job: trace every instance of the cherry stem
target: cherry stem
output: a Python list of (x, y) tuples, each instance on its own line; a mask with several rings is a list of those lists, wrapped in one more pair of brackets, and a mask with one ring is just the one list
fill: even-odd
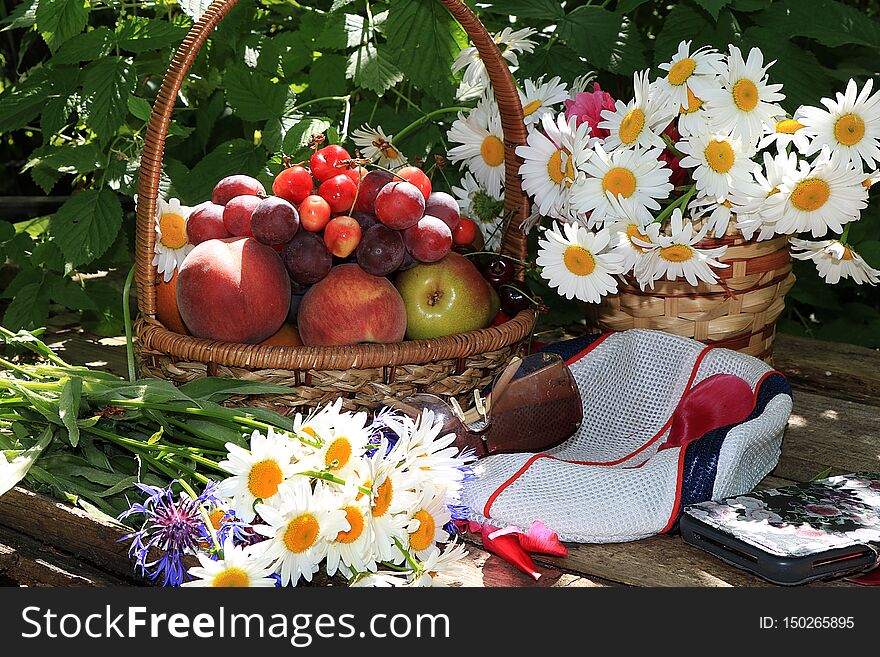
[(533, 268), (530, 262), (503, 253), (484, 251), (476, 251), (463, 254), (466, 257), (482, 255), (491, 255), (510, 260), (528, 269)]
[(516, 290), (520, 293), (534, 305), (538, 307), (544, 307), (541, 301), (527, 293), (522, 289), (510, 283), (504, 283), (499, 286), (501, 288), (508, 288)]

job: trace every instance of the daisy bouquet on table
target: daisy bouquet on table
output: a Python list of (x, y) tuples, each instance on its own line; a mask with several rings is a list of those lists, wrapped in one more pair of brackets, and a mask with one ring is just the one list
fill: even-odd
[(200, 495), (182, 481), (183, 491), (139, 485), (147, 497), (122, 514), (121, 519), (137, 517), (143, 524), (128, 537), (138, 570), (167, 586), (292, 586), (311, 581), (321, 568), (328, 577), (342, 577), (354, 586), (443, 586), (442, 576), (455, 574), (457, 562), (466, 554), (451, 530), (451, 520), (460, 517), (458, 502), (462, 482), (471, 475), (472, 457), (453, 446), (454, 435), (441, 435), (441, 426), (429, 410), (415, 419), (390, 411), (379, 412), (370, 422), (366, 413), (342, 412), (340, 400), (308, 416), (296, 415), (293, 432), (255, 431), (244, 444), (227, 443), (227, 456), (217, 464), (230, 477), (208, 483)]
[[(849, 226), (862, 215), (880, 157), (880, 92), (873, 93), (870, 79), (861, 89), (851, 79), (844, 93), (821, 101), (822, 107), (800, 107), (790, 116), (783, 107), (782, 85), (772, 83), (768, 72), (772, 65), (756, 47), (745, 53), (733, 45), (724, 53), (686, 41), (653, 79), (649, 70), (635, 73), (631, 100), (614, 99), (596, 83), (589, 90), (583, 79), (568, 87), (558, 78), (525, 81), (520, 92), (528, 133), (527, 143), (517, 148), (524, 191), (533, 199), (533, 219), (527, 229), (539, 226), (537, 262), (542, 277), (567, 298), (596, 303), (616, 290), (625, 276), (644, 289), (653, 289), (658, 280), (716, 283), (730, 237), (759, 241), (789, 236), (794, 258), (814, 260), (821, 276), (831, 284), (843, 278), (874, 285), (880, 280), (880, 271), (871, 267), (848, 243)], [(497, 108), (488, 89), (470, 114), (461, 114), (449, 132), (450, 160), (463, 164), (482, 194), (500, 198), (503, 193), (503, 134)]]

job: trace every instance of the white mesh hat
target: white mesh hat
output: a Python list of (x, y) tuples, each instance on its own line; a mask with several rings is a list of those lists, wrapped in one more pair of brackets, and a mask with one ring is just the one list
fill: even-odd
[[(658, 331), (632, 330), (560, 343), (549, 348), (565, 357), (581, 392), (585, 419), (576, 434), (559, 446), (543, 453), (504, 454), (486, 458), (475, 464), (476, 478), (465, 483), (462, 499), (472, 521), (524, 528), (539, 519), (566, 541), (600, 543), (633, 540), (673, 530), (684, 505), (742, 494), (752, 489), (778, 463), (783, 433), (792, 408), (790, 387), (783, 376), (758, 359), (726, 349), (707, 347), (693, 340)], [(745, 421), (711, 430), (685, 446), (662, 448), (669, 435), (673, 414), (687, 391), (714, 374), (732, 374), (744, 380), (753, 391), (753, 408)]]

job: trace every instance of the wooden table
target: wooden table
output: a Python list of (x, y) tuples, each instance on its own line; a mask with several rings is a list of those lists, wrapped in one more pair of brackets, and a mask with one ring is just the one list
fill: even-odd
[[(859, 347), (780, 335), (775, 352), (775, 366), (788, 377), (794, 389), (794, 408), (783, 444), (779, 465), (760, 485), (768, 487), (809, 480), (824, 471), (839, 474), (860, 470), (880, 470), (880, 352)], [(134, 582), (124, 545), (116, 542), (124, 531), (116, 524), (94, 520), (80, 510), (17, 488), (0, 499), (0, 583), (30, 585), (104, 585)], [(450, 584), (464, 586), (523, 586), (554, 587), (628, 585), (641, 586), (769, 586), (764, 581), (732, 567), (682, 542), (679, 536), (662, 536), (630, 543), (603, 545), (570, 545), (568, 558), (534, 558), (543, 575), (536, 581), (471, 542), (464, 575)], [(124, 339), (118, 338), (97, 339), (75, 328), (54, 329), (47, 341), (69, 362), (97, 367), (123, 375), (126, 371)], [(844, 582), (818, 583), (818, 586), (848, 586)], [(79, 529), (88, 522), (89, 532)]]

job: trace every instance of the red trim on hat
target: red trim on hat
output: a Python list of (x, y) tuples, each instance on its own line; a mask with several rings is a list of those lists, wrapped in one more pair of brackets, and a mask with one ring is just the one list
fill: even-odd
[(602, 335), (591, 343), (583, 350), (566, 361), (566, 365), (570, 366), (575, 362), (587, 355), (613, 334), (611, 331)]

